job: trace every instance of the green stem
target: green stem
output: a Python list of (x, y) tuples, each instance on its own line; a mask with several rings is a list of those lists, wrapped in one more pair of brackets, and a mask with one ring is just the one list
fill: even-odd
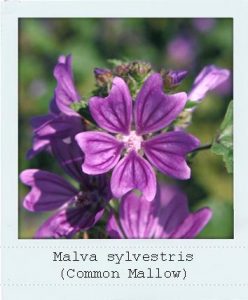
[(201, 146), (197, 148), (192, 151), (191, 152), (191, 153), (200, 151), (205, 150), (207, 150), (211, 148), (212, 147), (212, 143), (208, 143), (210, 144), (206, 144)]

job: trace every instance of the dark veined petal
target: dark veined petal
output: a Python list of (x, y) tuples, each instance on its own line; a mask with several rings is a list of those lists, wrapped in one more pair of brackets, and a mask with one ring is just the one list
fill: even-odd
[(212, 213), (211, 209), (207, 208), (202, 208), (196, 212), (189, 214), (187, 218), (182, 223), (175, 231), (171, 236), (171, 238), (189, 238), (187, 239), (193, 238), (198, 235), (200, 231), (204, 228), (211, 218), (212, 217)]
[[(66, 56), (60, 56), (58, 60), (58, 62), (54, 69), (54, 77), (55, 77), (57, 81), (57, 85), (55, 91), (55, 99), (56, 105), (59, 110), (65, 114), (72, 115), (77, 115), (77, 113), (70, 108), (71, 104), (80, 100), (80, 96), (77, 91), (74, 85), (73, 77), (72, 73), (71, 66), (72, 59), (70, 55)], [(53, 104), (53, 108), (55, 107)]]
[(27, 169), (20, 174), (20, 178), (22, 182), (26, 185), (31, 187), (31, 191), (25, 196), (24, 200), (23, 205), (27, 210), (32, 211), (47, 211), (59, 208), (67, 202), (68, 202), (76, 196), (78, 192), (75, 188), (61, 177), (52, 173), (35, 169)]
[(185, 157), (187, 153), (193, 150), (199, 146), (199, 140), (193, 136), (182, 131), (175, 131), (158, 135), (142, 143), (142, 146), (149, 161), (161, 171), (169, 176), (180, 179), (189, 179), (191, 172), (186, 162)]
[(128, 134), (130, 130), (132, 114), (132, 101), (130, 93), (127, 85), (124, 80), (119, 77), (114, 77), (112, 87), (108, 96), (105, 98), (95, 96), (90, 99), (89, 104), (90, 111), (92, 116), (98, 125), (100, 127), (110, 132), (115, 133), (119, 133)]
[(145, 82), (140, 91), (135, 102), (134, 115), (136, 127), (136, 132), (140, 135), (157, 131), (169, 125), (178, 115), (183, 109), (187, 100), (187, 95), (183, 92), (171, 95), (166, 95), (163, 91), (163, 80), (160, 74), (156, 73), (150, 76)]
[(128, 155), (121, 160), (114, 169), (112, 174), (111, 181), (111, 191), (115, 197), (120, 198), (128, 192), (133, 189), (137, 189), (141, 191), (148, 201), (152, 201), (155, 196), (156, 192), (156, 179), (155, 174), (150, 164), (136, 153), (133, 149)]
[(212, 213), (210, 209), (204, 208), (193, 213), (190, 213), (188, 206), (188, 201), (186, 195), (175, 186), (159, 183), (156, 196), (153, 201), (149, 202), (141, 195), (138, 196), (134, 191), (127, 193), (121, 200), (119, 216), (119, 221), (118, 223), (113, 215), (112, 215), (107, 224), (107, 232), (111, 238), (165, 238), (193, 238), (201, 231), (211, 218)]
[(84, 162), (82, 166), (82, 169), (85, 173), (94, 175), (95, 174), (102, 174), (107, 172), (113, 168), (116, 165), (120, 158), (120, 156), (124, 146), (123, 142), (118, 141), (117, 139), (109, 134), (101, 132), (90, 131), (77, 134), (75, 138), (79, 146), (82, 150), (84, 152), (85, 158)]
[(51, 141), (51, 148), (55, 158), (57, 159), (61, 167), (71, 176), (79, 182), (83, 182), (88, 175), (84, 174), (82, 171), (82, 166), (84, 159), (84, 155), (82, 151), (75, 140), (74, 137), (67, 137), (69, 138), (61, 139), (55, 139)]
[(214, 89), (227, 80), (230, 75), (230, 71), (226, 69), (220, 68), (217, 67), (213, 65), (210, 65), (203, 68), (194, 81), (192, 89), (188, 95), (188, 99), (192, 101), (199, 101), (203, 99), (206, 96), (207, 92), (208, 92)]
[(81, 209), (76, 207), (67, 207), (67, 208), (60, 210), (45, 221), (37, 231), (34, 238), (69, 238), (81, 230), (87, 230), (93, 226), (102, 216), (103, 212), (103, 209), (96, 211), (91, 212), (91, 211), (85, 209)]
[(53, 115), (49, 114), (49, 115), (32, 118), (31, 123), (33, 130), (32, 148), (28, 151), (27, 156), (28, 160), (34, 156), (38, 153), (49, 148), (51, 141), (57, 139), (64, 139), (70, 137), (74, 137), (76, 133), (80, 132), (84, 130), (84, 125), (81, 117), (77, 116), (59, 115)]
[(189, 215), (188, 202), (186, 195), (178, 188), (176, 186), (159, 183), (158, 188), (155, 200), (156, 208), (153, 213), (153, 217), (157, 218), (154, 227), (150, 231), (153, 238), (170, 238), (171, 234), (177, 229), (184, 220)]

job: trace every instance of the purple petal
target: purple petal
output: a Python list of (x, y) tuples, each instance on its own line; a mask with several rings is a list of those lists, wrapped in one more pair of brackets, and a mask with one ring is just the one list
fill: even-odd
[[(107, 225), (107, 232), (111, 238), (124, 238), (122, 231), (125, 233), (125, 237), (130, 238), (193, 238), (199, 233), (208, 222), (211, 217), (212, 213), (210, 209), (204, 208), (194, 213), (190, 213), (188, 207), (188, 203), (186, 195), (180, 191), (177, 187), (160, 183), (158, 187), (156, 196), (153, 201), (149, 202), (142, 195), (138, 196), (134, 191), (132, 191), (125, 195), (121, 200), (119, 216), (119, 222), (116, 221), (113, 215), (110, 218)], [(121, 224), (122, 230), (119, 228)]]
[(189, 215), (176, 230), (172, 235), (171, 238), (193, 238), (204, 228), (211, 218), (212, 216), (212, 211), (208, 208), (204, 208), (202, 209), (197, 211), (197, 212), (189, 214)]
[(124, 80), (119, 77), (114, 77), (112, 87), (109, 94), (106, 98), (98, 97), (92, 97), (89, 102), (89, 106), (92, 116), (98, 125), (100, 127), (110, 132), (115, 133), (119, 133), (128, 134), (130, 130), (132, 113), (132, 101), (130, 93), (127, 85)]
[(108, 221), (106, 229), (108, 234), (111, 238), (120, 239), (120, 238), (124, 238), (123, 234), (117, 223), (117, 222), (113, 214), (112, 213)]
[(26, 154), (27, 159), (31, 159), (36, 155), (42, 151), (47, 150), (50, 144), (50, 143), (49, 139), (41, 139), (34, 137), (33, 136), (32, 143), (32, 148), (27, 151), (27, 156)]
[(219, 68), (213, 65), (209, 65), (209, 66), (204, 67), (194, 81), (192, 89), (188, 95), (188, 99), (192, 101), (199, 101), (205, 97), (207, 92), (208, 92), (214, 89), (227, 80), (230, 75), (230, 71), (226, 69)]
[(161, 134), (142, 143), (146, 156), (152, 164), (158, 168), (162, 172), (172, 177), (180, 179), (189, 179), (191, 171), (186, 162), (185, 157), (187, 153), (195, 149), (199, 144), (199, 140), (193, 136), (186, 133), (182, 131), (177, 131), (175, 132), (169, 132)]
[(58, 115), (60, 116), (49, 115), (47, 116), (36, 117), (31, 120), (32, 127), (34, 128), (34, 132), (33, 130), (35, 136), (41, 138), (49, 138), (53, 137), (60, 138), (65, 138), (69, 136), (72, 136), (79, 132), (84, 130), (85, 129), (82, 118), (78, 116)]
[(71, 67), (71, 62), (72, 60), (70, 55), (66, 56), (63, 56), (59, 57), (58, 62), (54, 69), (54, 77), (56, 78), (57, 82), (57, 86), (55, 90), (55, 98), (56, 104), (60, 111), (64, 113), (64, 114), (73, 115), (78, 115), (77, 113), (70, 108), (71, 104), (75, 102), (79, 102), (80, 98), (81, 98), (76, 89), (74, 85), (73, 77)]
[(159, 184), (158, 187), (156, 196), (153, 201), (149, 201), (142, 195), (138, 195), (132, 191), (126, 194), (121, 200), (119, 217), (120, 215), (120, 223), (122, 227), (122, 230), (121, 229), (113, 216), (109, 219), (107, 226), (107, 230), (110, 237), (115, 238), (124, 238), (122, 232), (123, 230), (127, 238), (170, 238), (170, 236), (181, 224), (189, 214), (187, 199), (185, 195), (178, 189), (176, 187), (163, 184)]
[(83, 131), (85, 128), (81, 117), (76, 116), (58, 115), (60, 116), (50, 115), (46, 116), (42, 116), (36, 117), (31, 120), (32, 127), (34, 128), (33, 135), (33, 142), (32, 149), (29, 150), (27, 155), (28, 159), (32, 158), (35, 155), (43, 150), (47, 149), (53, 139), (65, 139), (69, 137), (74, 137), (76, 133)]
[(61, 177), (56, 175), (49, 172), (39, 170), (35, 169), (27, 169), (20, 174), (20, 178), (23, 183), (31, 187), (31, 191), (28, 193), (24, 199), (23, 205), (27, 210), (34, 211), (47, 211), (59, 208), (67, 202), (74, 198), (78, 191), (71, 185)]
[(153, 74), (146, 80), (137, 97), (135, 104), (134, 114), (136, 126), (136, 132), (140, 135), (157, 131), (169, 125), (178, 115), (183, 109), (185, 105), (187, 98), (186, 93), (179, 93), (172, 95), (166, 95), (163, 91), (163, 80), (160, 74), (156, 73)]
[(128, 192), (133, 189), (137, 189), (141, 191), (148, 201), (152, 201), (154, 199), (156, 192), (156, 179), (155, 174), (150, 164), (136, 153), (135, 151), (131, 151), (130, 153), (119, 162), (113, 171), (111, 181), (111, 188), (112, 192), (115, 197), (120, 198)]
[(54, 120), (54, 115), (50, 114), (46, 115), (44, 115), (38, 116), (31, 118), (31, 122), (30, 122), (33, 129), (36, 130), (41, 127), (50, 122)]
[(52, 114), (59, 115), (61, 112), (58, 107), (56, 102), (55, 95), (54, 96), (51, 101), (49, 107), (49, 109)]
[(58, 161), (61, 167), (71, 176), (79, 182), (83, 182), (85, 179), (87, 175), (82, 172), (82, 166), (84, 158), (84, 155), (82, 151), (74, 139), (75, 138), (67, 138), (62, 140), (60, 139), (54, 139), (51, 143), (51, 148), (53, 153), (55, 157)]
[(144, 196), (137, 196), (133, 191), (123, 197), (121, 204), (120, 214), (121, 218), (120, 220), (123, 228), (124, 228), (126, 235), (130, 238), (152, 238), (152, 230), (151, 230), (154, 226), (156, 219), (153, 214), (155, 206), (154, 200), (149, 202)]
[(102, 216), (103, 210), (96, 212), (92, 213), (86, 210), (81, 209), (76, 207), (69, 207), (61, 210), (56, 213), (56, 214), (51, 216), (48, 220), (43, 223), (36, 233), (35, 238), (60, 238), (64, 237), (69, 238), (81, 230), (87, 230), (93, 226)]
[(124, 143), (117, 140), (117, 139), (109, 134), (101, 132), (90, 131), (88, 132), (84, 132), (76, 135), (76, 140), (79, 146), (82, 150), (84, 152), (85, 158), (82, 168), (85, 173), (94, 175), (95, 174), (100, 174), (105, 173), (112, 169), (116, 165), (120, 158), (121, 153), (124, 147)]
[(188, 73), (188, 71), (184, 70), (176, 70), (178, 71), (173, 70), (169, 70), (165, 75), (165, 82), (168, 86), (170, 88), (175, 87), (181, 83), (187, 75)]
[(155, 200), (156, 206), (153, 217), (156, 217), (156, 221), (155, 225), (152, 229), (152, 234), (154, 238), (170, 238), (171, 235), (176, 229), (184, 220), (189, 214), (188, 203), (186, 195), (182, 192), (175, 186), (168, 185), (160, 183)]

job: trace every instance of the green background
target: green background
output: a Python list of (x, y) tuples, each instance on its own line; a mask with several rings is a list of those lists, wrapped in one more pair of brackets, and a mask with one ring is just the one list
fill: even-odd
[[(38, 168), (62, 173), (54, 159), (47, 153), (42, 153), (30, 161), (26, 159), (26, 152), (30, 148), (32, 132), (29, 121), (31, 117), (47, 113), (49, 104), (56, 84), (52, 74), (58, 56), (62, 54), (72, 54), (76, 86), (81, 95), (89, 95), (95, 85), (93, 71), (94, 67), (109, 67), (107, 59), (111, 58), (149, 61), (156, 71), (162, 67), (168, 69), (185, 69), (190, 71), (180, 90), (189, 91), (195, 77), (205, 65), (212, 64), (232, 70), (233, 62), (233, 56), (232, 19), (214, 19), (212, 28), (204, 33), (195, 27), (195, 20), (191, 19), (82, 19), (63, 18), (65, 19), (19, 19), (19, 26), (19, 171), (28, 168)], [(192, 165), (192, 177), (189, 181), (176, 181), (187, 194), (191, 210), (205, 206), (213, 208), (213, 218), (207, 226), (199, 236), (203, 238), (233, 238), (233, 177), (227, 173), (221, 157), (217, 156), (206, 150), (199, 153), (195, 158)], [(208, 94), (194, 113), (193, 123), (187, 130), (197, 136), (203, 144), (211, 142), (223, 118), (229, 102), (232, 98), (232, 88), (231, 84), (222, 87), (222, 92), (218, 91)], [(49, 214), (33, 213), (24, 210), (21, 205), (24, 195), (29, 190), (20, 183), (19, 188), (19, 238), (31, 238), (38, 227)], [(173, 57), (168, 50), (174, 39), (181, 38), (189, 42), (188, 58), (182, 61)]]

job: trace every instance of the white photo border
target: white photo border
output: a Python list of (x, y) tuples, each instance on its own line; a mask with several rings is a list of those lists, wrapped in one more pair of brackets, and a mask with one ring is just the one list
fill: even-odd
[[(1, 162), (2, 168), (2, 231), (3, 285), (6, 299), (16, 299), (15, 295), (19, 295), (18, 299), (30, 300), (35, 295), (37, 300), (58, 297), (62, 299), (79, 299), (80, 295), (92, 299), (111, 300), (134, 299), (138, 296), (142, 299), (160, 299), (166, 295), (170, 299), (247, 299), (248, 289), (247, 271), (248, 266), (246, 253), (248, 249), (248, 186), (246, 182), (248, 166), (247, 154), (248, 144), (247, 118), (248, 110), (248, 91), (247, 87), (248, 77), (248, 62), (247, 58), (248, 48), (247, 30), (248, 26), (247, 16), (248, 4), (245, 0), (233, 1), (229, 0), (192, 0), (184, 1), (180, 0), (148, 1), (110, 1), (40, 1), (30, 2), (10, 1), (2, 4), (2, 88), (1, 92), (2, 152)], [(211, 239), (177, 240), (114, 240), (28, 240), (18, 239), (18, 52), (18, 18), (42, 18), (105, 17), (140, 17), (181, 18), (202, 17), (233, 18), (234, 30), (234, 181), (234, 239), (215, 240)], [(184, 251), (191, 251), (195, 253), (196, 261), (189, 266), (192, 274), (190, 278), (182, 282), (157, 281), (153, 279), (149, 281), (121, 280), (117, 282), (106, 280), (63, 282), (57, 275), (58, 265), (51, 260), (51, 252), (56, 251), (76, 251), (96, 253), (103, 257), (109, 252), (120, 253), (127, 250), (145, 253), (164, 250), (177, 252)], [(123, 272), (127, 265), (123, 264), (120, 268)], [(85, 264), (84, 267), (93, 268), (90, 264)], [(103, 267), (110, 267), (103, 262)], [(91, 293), (94, 286), (94, 294)]]

